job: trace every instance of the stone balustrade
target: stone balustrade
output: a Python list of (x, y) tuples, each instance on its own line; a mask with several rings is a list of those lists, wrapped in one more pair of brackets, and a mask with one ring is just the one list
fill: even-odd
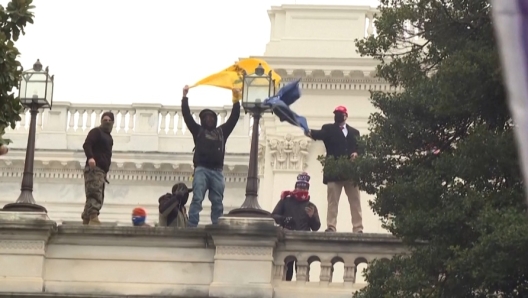
[[(36, 146), (37, 150), (45, 149), (64, 150), (81, 150), (86, 135), (91, 128), (98, 125), (103, 112), (110, 111), (115, 114), (115, 123), (113, 133), (115, 151), (191, 152), (194, 146), (192, 137), (188, 132), (184, 123), (180, 106), (166, 106), (159, 104), (132, 104), (128, 105), (104, 104), (74, 104), (67, 102), (54, 102), (51, 110), (42, 110), (37, 116), (37, 131)], [(250, 136), (252, 121), (250, 115), (242, 112), (238, 124), (230, 137), (226, 151), (233, 153), (248, 153), (250, 146)], [(13, 142), (11, 149), (25, 149), (30, 118), (29, 111), (21, 115), (22, 120), (17, 125), (15, 129), (7, 129), (5, 137), (10, 138)], [(211, 108), (218, 113), (219, 125), (225, 122), (229, 117), (232, 106)], [(196, 120), (201, 108), (191, 107), (191, 112)]]
[[(319, 233), (284, 231), (274, 226), (271, 219), (228, 219), (219, 225), (192, 229), (182, 229), (154, 227), (86, 226), (70, 224), (58, 225), (44, 214), (0, 212), (0, 296), (4, 293), (61, 295), (142, 295), (184, 297), (224, 297), (263, 298), (351, 297), (352, 293), (366, 285), (356, 277), (360, 274), (359, 265), (376, 259), (391, 258), (392, 254), (404, 252), (400, 241), (390, 235), (337, 233)], [(297, 260), (296, 276), (292, 281), (285, 281), (285, 264), (291, 260)]]

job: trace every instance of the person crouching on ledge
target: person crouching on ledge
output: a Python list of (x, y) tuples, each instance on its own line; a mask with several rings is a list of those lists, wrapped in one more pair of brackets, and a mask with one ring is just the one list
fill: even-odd
[(150, 225), (146, 224), (146, 214), (147, 216), (145, 209), (138, 207), (136, 208), (134, 208), (132, 212), (132, 220), (133, 226), (140, 227), (150, 227)]
[[(316, 206), (310, 202), (309, 187), (310, 176), (306, 173), (303, 173), (297, 176), (297, 183), (296, 181), (294, 191), (283, 191), (280, 199), (272, 213), (272, 217), (276, 223), (283, 227), (285, 229), (299, 231), (319, 231), (321, 224)], [(286, 278), (287, 281), (291, 281), (293, 274), (294, 261), (287, 263)]]

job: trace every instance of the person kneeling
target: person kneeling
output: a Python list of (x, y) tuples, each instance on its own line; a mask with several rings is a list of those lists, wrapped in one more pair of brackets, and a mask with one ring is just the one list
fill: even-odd
[(189, 193), (193, 190), (188, 188), (184, 183), (179, 183), (174, 185), (172, 189), (172, 193), (168, 193), (164, 195), (159, 198), (159, 226), (184, 228), (187, 227), (188, 221), (187, 211), (185, 205), (187, 202), (189, 197)]
[[(297, 176), (297, 182), (296, 182), (294, 191), (286, 191), (282, 192), (280, 201), (277, 204), (272, 213), (272, 216), (276, 223), (288, 230), (303, 231), (319, 231), (321, 224), (316, 206), (310, 202), (309, 187), (310, 176), (306, 173), (303, 173)], [(291, 281), (293, 274), (294, 261), (292, 261), (287, 264), (286, 278), (287, 281)]]

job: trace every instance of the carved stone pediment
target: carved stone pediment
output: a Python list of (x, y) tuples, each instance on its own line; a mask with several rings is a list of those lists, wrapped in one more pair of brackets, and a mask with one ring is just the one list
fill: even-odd
[(270, 163), (274, 170), (289, 171), (304, 171), (308, 163), (307, 161), (311, 140), (303, 135), (299, 135), (295, 136), (291, 134), (287, 134), (283, 135), (267, 135), (267, 144), (269, 148), (271, 160)]

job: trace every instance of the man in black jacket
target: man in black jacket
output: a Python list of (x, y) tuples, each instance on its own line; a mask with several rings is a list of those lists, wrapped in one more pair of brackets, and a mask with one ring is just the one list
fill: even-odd
[(217, 224), (219, 217), (223, 215), (223, 200), (225, 185), (223, 171), (226, 141), (236, 125), (240, 116), (240, 107), (241, 91), (237, 89), (233, 89), (233, 107), (230, 115), (227, 121), (223, 124), (217, 127), (217, 113), (209, 109), (202, 110), (199, 114), (200, 125), (193, 118), (189, 106), (187, 95), (190, 87), (186, 85), (183, 89), (183, 96), (181, 105), (183, 118), (189, 131), (192, 134), (195, 146), (193, 159), (194, 169), (194, 174), (192, 187), (193, 191), (193, 195), (189, 210), (189, 227), (196, 227), (199, 222), (199, 214), (202, 209), (202, 203), (205, 197), (205, 192), (208, 191), (208, 196), (211, 203), (211, 219), (213, 224)]
[[(310, 130), (308, 136), (315, 140), (323, 140), (327, 153), (327, 158), (339, 158), (345, 156), (352, 160), (358, 156), (357, 139), (360, 135), (358, 130), (346, 124), (346, 120), (348, 116), (346, 107), (342, 106), (338, 106), (334, 111), (334, 123), (323, 125), (320, 130)], [(362, 214), (359, 188), (351, 181), (343, 181), (336, 177), (330, 177), (325, 173), (323, 183), (327, 185), (327, 198), (328, 202), (327, 219), (327, 232), (335, 232), (336, 230), (339, 200), (343, 189), (348, 198), (352, 218), (353, 232), (359, 233), (363, 233)]]
[(87, 159), (84, 172), (86, 199), (85, 207), (81, 216), (83, 224), (98, 225), (100, 224), (98, 217), (104, 201), (104, 194), (105, 184), (107, 181), (106, 176), (109, 170), (111, 163), (113, 143), (113, 139), (111, 133), (114, 123), (114, 114), (111, 112), (106, 112), (102, 114), (100, 126), (91, 129), (86, 138), (83, 148)]

